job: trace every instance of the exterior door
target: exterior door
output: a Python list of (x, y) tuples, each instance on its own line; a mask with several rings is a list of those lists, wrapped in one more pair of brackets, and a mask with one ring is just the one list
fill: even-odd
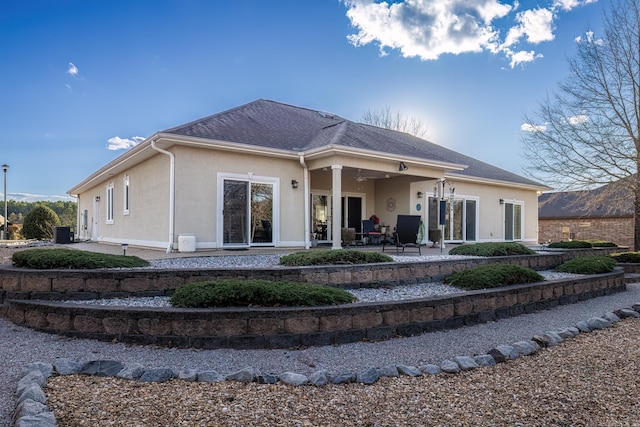
[(223, 246), (264, 246), (273, 245), (274, 239), (273, 229), (274, 225), (273, 204), (274, 197), (273, 184), (253, 182), (241, 180), (225, 179), (223, 186)]
[(331, 201), (331, 196), (324, 194), (312, 194), (311, 201), (311, 217), (312, 231), (315, 235), (316, 239), (321, 242), (330, 242), (332, 234), (332, 218), (331, 214), (332, 210)]

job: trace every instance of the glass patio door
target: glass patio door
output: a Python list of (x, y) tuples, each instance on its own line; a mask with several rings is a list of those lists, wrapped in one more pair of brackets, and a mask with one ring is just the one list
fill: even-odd
[(225, 179), (223, 186), (223, 246), (248, 246), (273, 245), (273, 184), (267, 183), (260, 183), (238, 180)]
[[(477, 201), (473, 199), (460, 198), (462, 199), (446, 199), (446, 209), (445, 216), (446, 220), (444, 230), (444, 240), (449, 242), (456, 241), (475, 241), (477, 230)], [(428, 204), (428, 225), (429, 229), (441, 229), (439, 222), (439, 198), (429, 197)]]
[(312, 231), (315, 235), (316, 239), (321, 242), (330, 242), (332, 234), (331, 197), (332, 196), (319, 194), (313, 194), (311, 198), (311, 217)]
[(505, 211), (505, 241), (513, 241), (522, 240), (522, 205), (513, 203), (505, 203), (504, 207)]

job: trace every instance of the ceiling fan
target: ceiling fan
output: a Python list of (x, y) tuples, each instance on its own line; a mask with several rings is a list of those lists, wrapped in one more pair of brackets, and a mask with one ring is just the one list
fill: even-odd
[(378, 177), (374, 176), (363, 176), (362, 173), (361, 169), (358, 169), (357, 173), (354, 175), (354, 179), (358, 182), (363, 182), (368, 180), (369, 179), (375, 179)]

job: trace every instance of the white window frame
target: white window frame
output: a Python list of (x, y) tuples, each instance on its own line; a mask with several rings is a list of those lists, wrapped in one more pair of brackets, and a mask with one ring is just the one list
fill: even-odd
[(106, 188), (106, 224), (114, 224), (114, 187), (113, 183), (109, 183)]
[(129, 207), (130, 199), (130, 188), (129, 184), (130, 180), (128, 175), (124, 175), (126, 176), (123, 179), (123, 215), (129, 215), (129, 211), (130, 205)]
[[(503, 205), (504, 231), (503, 229), (504, 236), (503, 240), (507, 241), (511, 241), (518, 242), (524, 241), (524, 234), (525, 220), (524, 222), (525, 213), (524, 211), (525, 207), (524, 201), (515, 199), (511, 200), (505, 200)], [(507, 240), (506, 229), (506, 213), (507, 205), (512, 205), (513, 214), (511, 227), (513, 227), (511, 231), (513, 239)], [(516, 206), (518, 206), (520, 210), (520, 225), (519, 230), (516, 226), (515, 216)], [(516, 232), (520, 233), (517, 239), (516, 237)]]

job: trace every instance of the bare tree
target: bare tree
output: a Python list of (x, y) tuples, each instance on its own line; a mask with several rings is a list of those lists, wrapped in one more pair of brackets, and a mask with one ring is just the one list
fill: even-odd
[(426, 136), (427, 132), (427, 129), (423, 122), (416, 118), (411, 116), (406, 116), (399, 112), (392, 112), (390, 106), (384, 106), (386, 107), (366, 111), (363, 116), (363, 122), (367, 124), (387, 129), (395, 130), (413, 135), (421, 138)]
[(583, 198), (579, 203), (607, 203), (613, 210), (626, 200), (621, 193), (634, 200), (634, 249), (640, 250), (640, 183), (637, 173), (640, 159), (640, 0), (619, 0), (611, 3), (610, 8), (603, 12), (603, 36), (589, 32), (577, 39), (577, 52), (568, 60), (570, 76), (560, 84), (557, 92), (540, 103), (538, 113), (533, 117), (525, 117), (523, 142), (524, 156), (530, 166), (525, 170), (534, 178), (561, 190), (581, 190), (601, 187), (612, 191), (581, 192), (586, 195), (598, 194), (600, 196)]

